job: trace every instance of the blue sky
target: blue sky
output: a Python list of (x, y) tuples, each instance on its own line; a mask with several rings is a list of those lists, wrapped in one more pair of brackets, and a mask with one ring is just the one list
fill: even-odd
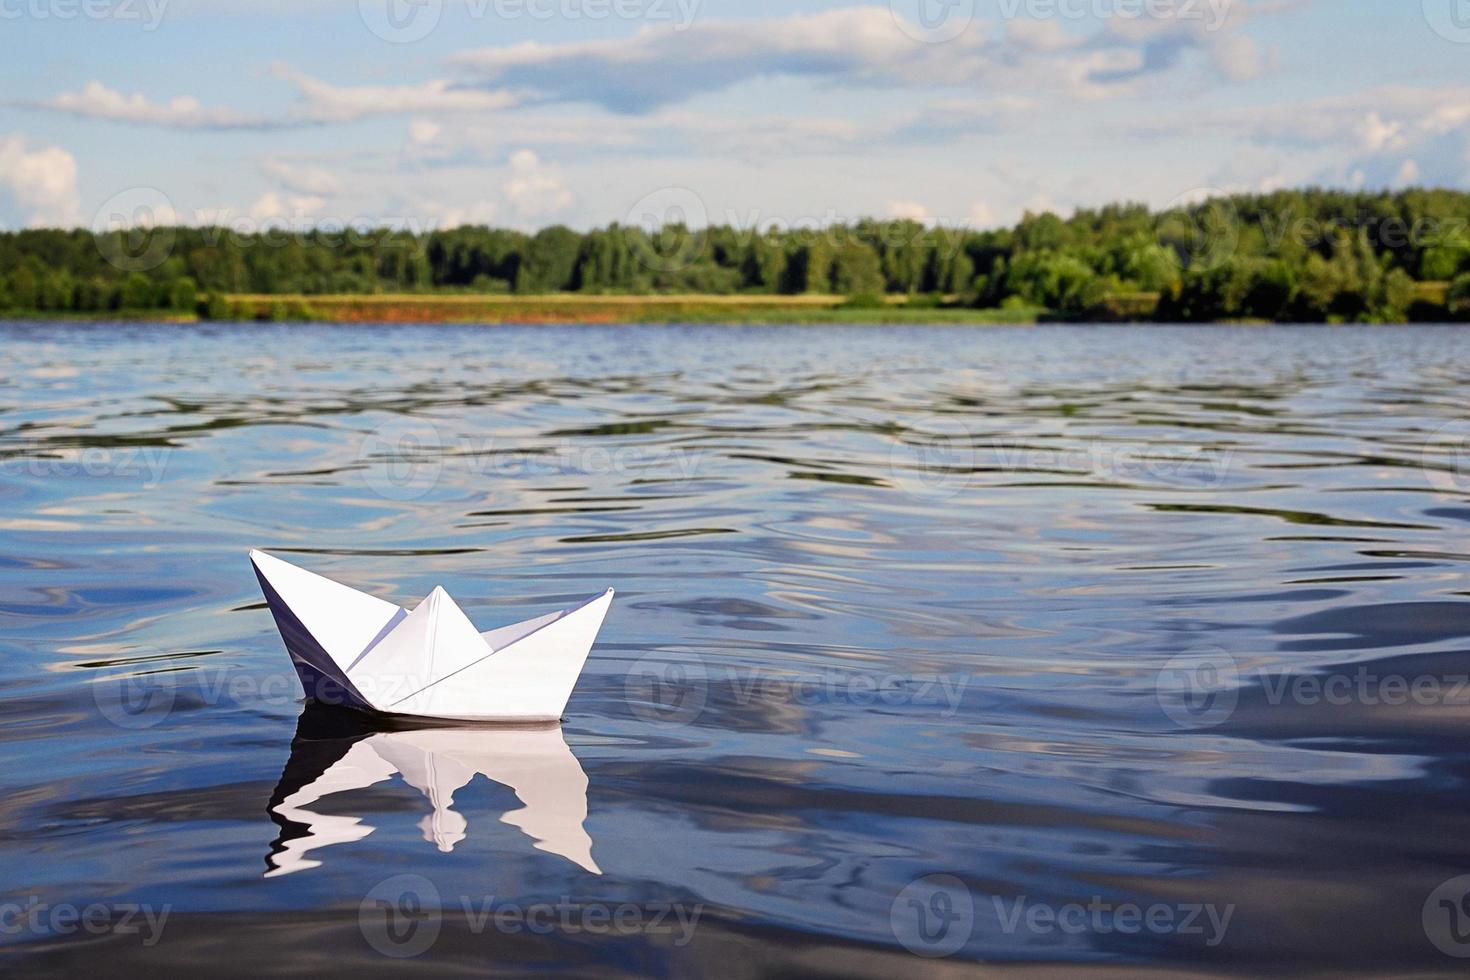
[(1470, 186), (1470, 0), (895, 0), (878, 3), (731, 0), (1, 0), (0, 225), (100, 225), (135, 216), (236, 225), (391, 224), (423, 229), (476, 221), (530, 229), (558, 221), (581, 228), (676, 210), (694, 221), (795, 226), (886, 214), (981, 227), (1014, 221), (1022, 212), (1134, 200), (1160, 205), (1182, 197), (1314, 183), (1349, 187)]

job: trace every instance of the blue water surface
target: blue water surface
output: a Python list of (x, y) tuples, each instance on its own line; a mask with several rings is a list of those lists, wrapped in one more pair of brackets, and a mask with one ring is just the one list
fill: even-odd
[[(125, 975), (434, 974), (920, 975), (926, 971), (1456, 973), (1469, 945), (1470, 802), (1470, 442), (1470, 332), (1443, 327), (1319, 328), (504, 327), (0, 323), (0, 968), (15, 976), (92, 969)], [(246, 557), (254, 547), (410, 607), (442, 584), (483, 630), (540, 615), (615, 586), (619, 594), (559, 732), (542, 732), (524, 757), (510, 732), (419, 732), (305, 704)]]

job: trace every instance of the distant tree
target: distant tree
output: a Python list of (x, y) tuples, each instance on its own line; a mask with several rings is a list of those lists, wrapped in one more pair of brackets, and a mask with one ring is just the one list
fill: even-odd
[(515, 280), (515, 291), (522, 293), (536, 293), (559, 292), (572, 288), (582, 237), (567, 227), (558, 225), (539, 231), (528, 243)]
[(1422, 281), (1447, 281), (1453, 279), (1465, 267), (1470, 256), (1470, 250), (1459, 242), (1436, 245), (1425, 250), (1421, 259), (1419, 274)]
[(142, 310), (154, 308), (156, 304), (156, 290), (151, 280), (145, 275), (139, 272), (133, 272), (126, 277), (122, 284), (119, 299), (120, 308), (126, 310)]
[(883, 294), (885, 283), (881, 262), (877, 253), (866, 242), (850, 240), (837, 249), (832, 262), (830, 281), (832, 291), (845, 296)]
[(1470, 317), (1470, 273), (1466, 273), (1457, 277), (1448, 288), (1446, 296), (1446, 305), (1448, 310), (1454, 317), (1461, 318)]
[(787, 264), (787, 256), (783, 245), (778, 236), (771, 234), (759, 234), (751, 237), (745, 248), (741, 266), (743, 288), (762, 293), (774, 293), (780, 291)]
[(169, 287), (168, 306), (175, 310), (186, 312), (193, 312), (197, 304), (197, 286), (192, 278), (185, 276), (173, 281)]
[(1377, 312), (1378, 318), (1388, 322), (1403, 322), (1407, 320), (1409, 312), (1416, 299), (1415, 282), (1403, 269), (1393, 269), (1384, 277), (1381, 296)]
[(796, 245), (788, 254), (783, 292), (792, 294), (815, 293), (825, 294), (831, 292), (832, 286), (831, 281), (832, 253), (831, 246), (820, 233), (810, 233), (808, 241)]

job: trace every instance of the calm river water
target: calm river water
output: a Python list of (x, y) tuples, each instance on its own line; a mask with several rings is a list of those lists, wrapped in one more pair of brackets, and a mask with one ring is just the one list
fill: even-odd
[[(0, 335), (0, 968), (11, 977), (83, 968), (121, 975), (439, 975), (961, 975), (973, 972), (1457, 973), (1470, 952), (1470, 681), (1470, 332), (1448, 328), (524, 328), (3, 324)], [(397, 729), (305, 705), (245, 554), (254, 547), (405, 605), (443, 584), (483, 630), (558, 609), (613, 585), (619, 596), (559, 730)]]

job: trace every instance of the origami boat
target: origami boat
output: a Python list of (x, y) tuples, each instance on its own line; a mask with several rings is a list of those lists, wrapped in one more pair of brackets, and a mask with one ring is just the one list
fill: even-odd
[[(454, 794), (481, 775), (514, 791), (523, 808), (503, 813), (500, 821), (516, 828), (532, 840), (536, 849), (560, 856), (597, 875), (602, 873), (592, 855), (593, 842), (586, 830), (588, 778), (557, 726), (540, 729), (429, 729), (375, 732), (344, 738), (320, 740), (298, 736), (270, 804), (270, 814), (282, 831), (268, 855), (266, 877), (282, 876), (320, 866), (322, 862), (310, 854), (317, 849), (361, 840), (374, 832), (375, 826), (356, 816), (313, 810), (321, 800), (388, 781), (396, 775), (425, 796), (432, 810), (418, 823), (425, 840), (447, 854), (468, 835), (468, 820), (454, 809)], [(333, 808), (352, 810), (352, 804), (340, 800)], [(309, 707), (307, 712), (331, 710)]]
[(445, 720), (521, 724), (559, 721), (614, 597), (613, 589), (576, 607), (481, 634), (441, 587), (409, 611), (258, 551), (249, 554), (261, 587), (309, 700), (386, 714)]

